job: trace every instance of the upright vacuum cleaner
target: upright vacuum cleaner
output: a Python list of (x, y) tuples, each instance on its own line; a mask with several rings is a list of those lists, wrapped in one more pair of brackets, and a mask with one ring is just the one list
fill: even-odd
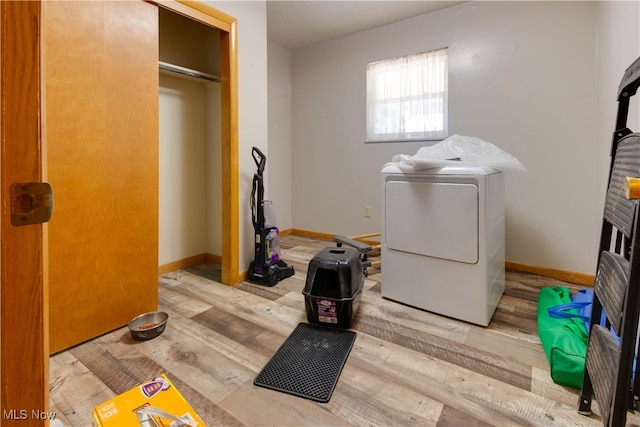
[[(269, 286), (274, 286), (281, 280), (294, 275), (294, 268), (280, 259), (279, 230), (275, 224), (275, 216), (271, 201), (264, 199), (263, 173), (266, 165), (266, 157), (258, 148), (252, 147), (252, 155), (257, 167), (257, 171), (254, 175), (251, 196), (251, 204), (252, 218), (255, 234), (255, 256), (249, 265), (248, 276), (249, 280)], [(265, 216), (265, 206), (267, 210)]]

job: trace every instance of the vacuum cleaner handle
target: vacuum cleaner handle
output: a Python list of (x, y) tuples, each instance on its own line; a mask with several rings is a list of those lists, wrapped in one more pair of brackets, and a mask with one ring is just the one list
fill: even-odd
[(250, 201), (252, 216), (252, 220), (255, 230), (260, 230), (264, 228), (264, 209), (263, 205), (264, 193), (263, 176), (256, 174), (254, 174), (252, 185), (251, 199)]
[(252, 156), (255, 162), (258, 169), (257, 175), (262, 176), (265, 168), (266, 162), (266, 156), (257, 147), (253, 147), (252, 150)]

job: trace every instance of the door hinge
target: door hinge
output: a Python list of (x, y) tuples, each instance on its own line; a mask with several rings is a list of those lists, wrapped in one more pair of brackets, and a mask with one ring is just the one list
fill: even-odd
[(27, 183), (15, 183), (10, 186), (11, 210), (11, 224), (16, 226), (45, 223), (51, 218), (53, 210), (53, 192), (50, 184), (41, 182), (31, 182)]

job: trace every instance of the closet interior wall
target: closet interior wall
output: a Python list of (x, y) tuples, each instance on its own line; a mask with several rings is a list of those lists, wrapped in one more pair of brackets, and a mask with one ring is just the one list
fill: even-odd
[[(172, 265), (180, 267), (207, 261), (220, 263), (222, 250), (221, 227), (221, 92), (219, 83), (205, 79), (167, 71), (160, 69), (159, 88), (159, 262), (161, 272), (164, 266)], [(159, 8), (159, 58), (161, 64), (171, 64), (208, 76), (220, 76), (220, 31), (170, 11)]]

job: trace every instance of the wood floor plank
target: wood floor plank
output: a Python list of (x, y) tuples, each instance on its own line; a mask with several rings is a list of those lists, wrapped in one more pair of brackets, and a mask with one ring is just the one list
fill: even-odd
[(395, 375), (407, 385), (415, 388), (426, 396), (485, 422), (501, 425), (534, 425), (538, 424), (555, 425), (598, 425), (596, 421), (577, 414), (576, 409), (494, 379), (476, 373), (439, 359), (409, 350), (392, 343), (362, 334), (350, 357), (362, 358), (366, 360), (377, 360), (382, 371)]
[(363, 292), (361, 307), (360, 307), (356, 316), (365, 315), (386, 320), (398, 325), (404, 325), (417, 331), (422, 332), (431, 336), (437, 336), (449, 340), (459, 342), (464, 342), (469, 332), (473, 327), (469, 324), (453, 320), (436, 314), (421, 310), (401, 304), (391, 302), (382, 298), (379, 293), (373, 290)]
[(491, 328), (496, 329), (506, 329), (514, 331), (518, 331), (518, 333), (534, 336), (537, 334), (537, 319), (523, 316), (523, 315), (512, 313), (497, 308), (493, 316)]
[(367, 316), (359, 316), (354, 328), (367, 334), (438, 359), (447, 361), (481, 374), (530, 391), (531, 381), (529, 371), (525, 365), (515, 360), (509, 360), (498, 355), (436, 336), (422, 333), (418, 334), (403, 326), (380, 319)]
[[(578, 398), (571, 388), (554, 383), (546, 370), (533, 367), (532, 370), (532, 387), (531, 391), (537, 394), (567, 405), (568, 406), (577, 405), (578, 401)], [(597, 405), (593, 405), (594, 411), (599, 415)]]
[(437, 423), (437, 427), (458, 427), (462, 426), (469, 427), (487, 427), (493, 425), (477, 419), (465, 413), (450, 407), (445, 406)]
[(278, 303), (288, 307), (292, 309), (297, 310), (304, 306), (304, 297), (301, 293), (295, 292), (289, 292), (284, 295), (276, 300)]
[(374, 425), (435, 425), (439, 418), (443, 407), (442, 403), (428, 398), (423, 394), (405, 386), (395, 375), (391, 375), (379, 369), (375, 360), (367, 361), (357, 358), (350, 358), (343, 369), (342, 380), (337, 384), (336, 395), (344, 394), (348, 397), (343, 405), (339, 400), (335, 402), (336, 410), (340, 411), (341, 417), (348, 419), (353, 425), (362, 425), (370, 423)]
[(285, 291), (282, 287), (270, 287), (262, 286), (254, 284), (246, 283), (241, 283), (235, 288), (237, 289), (272, 301), (276, 300), (282, 296)]
[[(160, 281), (159, 286), (162, 290), (159, 294), (159, 305), (176, 313), (180, 313), (184, 317), (190, 317), (208, 309), (212, 306), (211, 305), (194, 298), (188, 297), (181, 293), (176, 291), (173, 286), (169, 285), (165, 282)], [(182, 274), (173, 277), (181, 278)]]
[[(253, 380), (297, 324), (307, 321), (303, 294), (309, 260), (325, 247), (333, 246), (332, 242), (297, 236), (281, 237), (282, 258), (295, 268), (295, 275), (271, 287), (246, 282), (236, 287), (226, 286), (211, 280), (213, 268), (199, 266), (166, 274), (159, 278), (159, 308), (170, 315), (165, 334), (147, 342), (134, 341), (125, 327), (51, 357), (51, 405), (66, 426), (90, 426), (92, 408), (118, 393), (154, 376), (165, 373), (208, 425), (241, 426), (283, 425), (308, 426), (364, 425), (369, 426), (409, 425), (452, 426), (519, 425), (595, 426), (601, 423), (597, 410), (588, 418), (577, 413), (578, 390), (554, 384), (537, 333), (536, 305), (539, 289), (564, 283), (525, 273), (506, 272), (505, 291), (489, 327), (477, 326), (397, 303), (381, 297), (380, 268), (372, 269), (366, 279), (359, 309), (351, 327), (358, 335), (330, 401), (324, 404), (252, 385)], [(637, 416), (631, 414), (628, 425), (639, 425)], [(568, 285), (574, 291), (583, 286)]]
[[(93, 374), (101, 378), (107, 378), (105, 382), (113, 384), (116, 389), (125, 391), (161, 374), (166, 374), (175, 386), (201, 417), (217, 424), (238, 426), (242, 424), (215, 404), (212, 400), (192, 388), (190, 384), (182, 380), (179, 375), (159, 364), (139, 351), (142, 345), (131, 340), (126, 329), (122, 329), (98, 338), (92, 342), (79, 347), (90, 347), (94, 345), (100, 349), (99, 354), (94, 355), (94, 360), (90, 363), (106, 366), (117, 360), (117, 366), (113, 366), (113, 369), (122, 369), (133, 374), (136, 379), (131, 386), (118, 383), (109, 372), (102, 369), (92, 369)], [(184, 363), (190, 363), (189, 358), (185, 358)], [(122, 393), (118, 391), (114, 394)]]
[(193, 388), (216, 404), (255, 376), (253, 370), (242, 364), (216, 351), (215, 343), (205, 342), (200, 342), (182, 333), (180, 329), (181, 324), (176, 318), (171, 327), (168, 327), (164, 334), (151, 341), (138, 344), (137, 347), (141, 353), (159, 365), (163, 371), (171, 372), (175, 377), (182, 378)]
[(53, 403), (51, 410), (56, 412), (56, 418), (68, 426), (90, 426), (93, 422), (92, 412), (94, 407), (116, 395), (111, 389), (110, 389), (85, 366), (80, 362), (69, 352), (62, 352), (51, 357), (49, 365), (50, 371), (50, 399)]
[(207, 353), (213, 356), (218, 354), (227, 358), (233, 360), (253, 372), (258, 372), (267, 361), (267, 357), (250, 349), (239, 342), (235, 338), (229, 338), (193, 320), (180, 317), (171, 318), (171, 324), (169, 327), (176, 330), (175, 333), (181, 335), (183, 340), (188, 340), (200, 342), (208, 346)]
[(517, 361), (526, 366), (535, 367), (541, 369), (549, 369), (547, 359), (540, 342), (533, 342), (523, 339), (517, 339), (510, 335), (502, 334), (494, 330), (482, 328), (476, 328), (468, 335), (464, 344), (473, 348), (500, 355), (507, 359)]
[(285, 340), (287, 335), (279, 334), (243, 318), (215, 307), (212, 308), (191, 318), (196, 322), (200, 323), (213, 330), (229, 338), (234, 339), (239, 343), (257, 353), (267, 356), (273, 354)]
[(251, 426), (343, 426), (350, 425), (347, 421), (334, 414), (325, 406), (316, 402), (264, 388), (255, 386), (251, 383), (246, 383), (219, 403), (220, 407), (233, 414), (246, 425)]
[(55, 414), (53, 418), (54, 419), (62, 423), (63, 426), (73, 425), (73, 424), (65, 415), (63, 410), (50, 399), (49, 410), (51, 413)]
[(77, 358), (82, 363), (117, 395), (122, 393), (134, 387), (145, 379), (138, 377), (137, 372), (133, 372), (128, 369), (126, 365), (122, 363), (120, 359), (116, 358), (102, 348), (94, 341), (76, 347), (71, 350), (71, 354)]
[(225, 286), (212, 286), (210, 282), (197, 276), (187, 275), (184, 280), (189, 285), (178, 290), (184, 294), (201, 300), (213, 306), (268, 328), (274, 331), (280, 331), (284, 336), (288, 335), (295, 326), (306, 318), (302, 310), (292, 310), (277, 303), (246, 292), (240, 291), (236, 288)]

